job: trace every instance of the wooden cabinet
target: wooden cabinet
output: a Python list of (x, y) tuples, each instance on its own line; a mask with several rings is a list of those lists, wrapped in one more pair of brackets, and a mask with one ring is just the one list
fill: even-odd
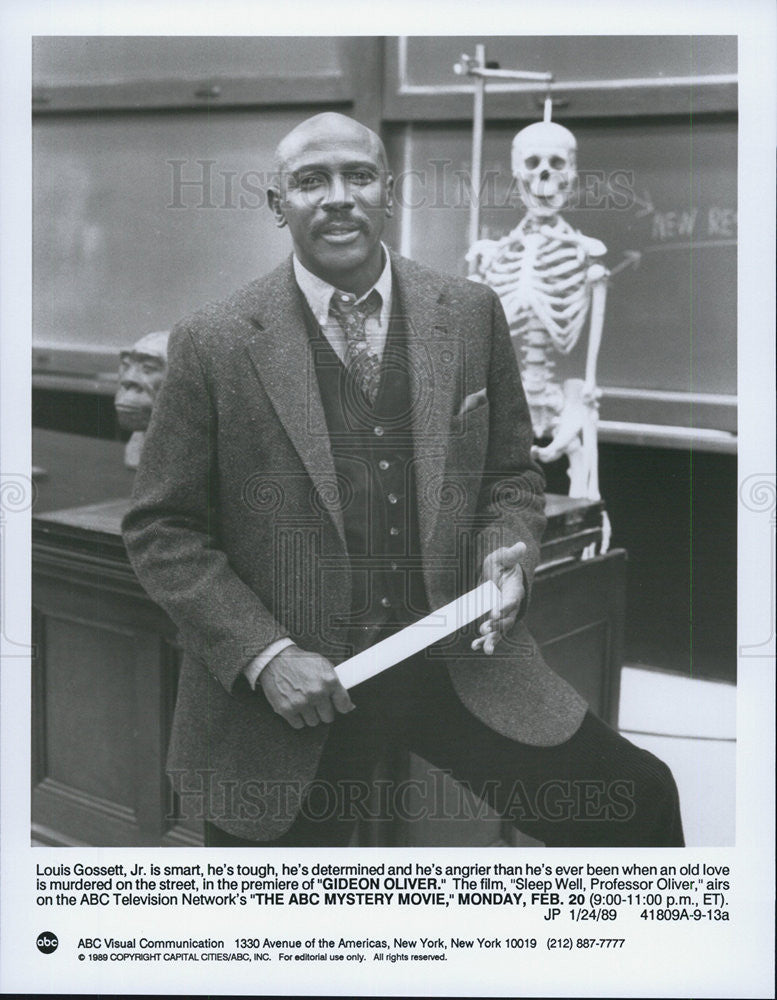
[(127, 501), (110, 502), (37, 518), (33, 528), (33, 825), (35, 838), (57, 844), (129, 845), (192, 844), (200, 841), (199, 829), (178, 823), (163, 769), (176, 690), (178, 655), (174, 629), (168, 618), (146, 597), (129, 564), (117, 529)]
[[(128, 562), (118, 528), (127, 500), (109, 501), (39, 514), (33, 518), (33, 611), (35, 654), (33, 660), (33, 832), (36, 839), (54, 844), (131, 845), (192, 845), (202, 842), (198, 823), (181, 820), (166, 780), (164, 765), (176, 690), (179, 655), (173, 623), (145, 595)], [(557, 497), (544, 554), (563, 561), (542, 567), (537, 575), (529, 623), (549, 662), (577, 687), (600, 716), (615, 723), (622, 636), (625, 554), (619, 551), (581, 563), (572, 553), (595, 535), (596, 510), (582, 502)], [(499, 836), (498, 824), (468, 822), (440, 842), (433, 828), (414, 831), (415, 840), (394, 828), (391, 840), (408, 843), (490, 843)], [(425, 765), (417, 760), (396, 765), (423, 776)], [(361, 843), (374, 842), (374, 832), (361, 830)]]

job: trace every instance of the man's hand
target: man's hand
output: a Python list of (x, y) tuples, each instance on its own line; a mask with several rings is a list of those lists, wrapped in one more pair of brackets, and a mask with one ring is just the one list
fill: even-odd
[(330, 723), (335, 719), (335, 711), (346, 714), (355, 707), (328, 660), (316, 653), (305, 651), (292, 644), (280, 652), (262, 669), (259, 679), (266, 698), (275, 712), (280, 715), (295, 729), (302, 729), (305, 725), (316, 726), (321, 722)]
[(483, 649), (484, 653), (491, 655), (502, 634), (509, 631), (515, 623), (521, 605), (525, 595), (524, 576), (519, 560), (526, 551), (526, 545), (521, 541), (509, 548), (500, 547), (484, 559), (482, 577), (483, 581), (492, 580), (500, 590), (500, 600), (487, 619), (480, 627), (481, 636), (472, 642), (472, 650)]

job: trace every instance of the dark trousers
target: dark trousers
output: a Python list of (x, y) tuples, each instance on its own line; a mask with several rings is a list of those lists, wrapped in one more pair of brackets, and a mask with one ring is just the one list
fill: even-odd
[[(490, 730), (462, 705), (442, 664), (419, 657), (410, 659), (351, 691), (357, 709), (333, 722), (316, 777), (291, 828), (277, 840), (258, 842), (232, 836), (209, 822), (205, 826), (205, 846), (347, 846), (357, 820), (370, 814), (367, 800), (376, 763), (386, 751), (411, 750), (470, 790), (521, 831), (549, 846), (684, 846), (677, 788), (669, 768), (652, 754), (633, 745), (589, 712), (571, 740), (554, 747), (538, 747), (518, 743)], [(413, 789), (393, 788), (386, 799), (401, 806), (404, 821), (426, 817), (440, 820), (447, 812), (460, 812), (441, 797), (412, 802)]]

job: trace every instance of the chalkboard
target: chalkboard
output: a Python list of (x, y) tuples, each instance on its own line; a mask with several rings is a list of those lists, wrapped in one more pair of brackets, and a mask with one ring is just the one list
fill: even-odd
[(449, 86), (463, 81), (452, 74), (452, 68), (463, 52), (473, 56), (475, 43), (485, 44), (487, 60), (498, 62), (503, 69), (553, 73), (555, 82), (628, 79), (656, 79), (737, 73), (737, 48), (735, 36), (649, 35), (629, 36), (628, 35), (550, 36), (409, 36), (404, 43), (405, 80), (408, 86)]
[(33, 319), (34, 343), (118, 348), (153, 330), (168, 329), (174, 322), (208, 300), (219, 298), (271, 268), (291, 249), (287, 232), (276, 229), (264, 193), (275, 146), (284, 134), (305, 116), (304, 112), (233, 112), (208, 115), (191, 111), (173, 114), (36, 118), (34, 125)]
[[(220, 297), (274, 266), (291, 250), (287, 231), (278, 231), (265, 204), (265, 187), (277, 141), (306, 114), (304, 109), (202, 113), (40, 116), (34, 122), (34, 344), (114, 350), (153, 330), (165, 329), (203, 302)], [(732, 115), (710, 119), (656, 119), (646, 123), (575, 123), (583, 198), (565, 214), (571, 225), (606, 242), (611, 277), (599, 371), (599, 384), (613, 390), (603, 405), (602, 418), (680, 423), (654, 394), (651, 417), (614, 410), (614, 400), (646, 392), (674, 395), (686, 409), (686, 424), (733, 430), (736, 379), (736, 124)], [(466, 273), (470, 129), (464, 124), (405, 125), (387, 135), (390, 157), (398, 175), (398, 211), (392, 242), (410, 256), (450, 273)], [(489, 123), (485, 141), (482, 235), (497, 238), (517, 225), (522, 210), (510, 197), (510, 141), (519, 123)], [(558, 373), (581, 374), (579, 346)]]
[[(453, 72), (463, 53), (473, 58), (477, 44), (484, 44), (487, 63), (493, 68), (534, 73), (552, 73), (550, 88), (557, 106), (569, 118), (667, 114), (735, 111), (737, 106), (737, 36), (649, 35), (636, 36), (602, 35), (581, 36), (401, 36), (386, 41), (384, 116), (393, 121), (444, 121), (465, 120), (471, 116), (473, 78)], [(486, 113), (493, 120), (507, 120), (535, 116), (546, 92), (546, 82), (488, 79)]]
[[(562, 214), (574, 228), (607, 244), (606, 264), (611, 270), (599, 374), (600, 385), (622, 389), (626, 396), (645, 390), (679, 395), (702, 403), (736, 394), (737, 136), (734, 116), (709, 120), (659, 120), (636, 124), (574, 124), (578, 143), (579, 189), (571, 207)], [(466, 126), (411, 125), (395, 132), (390, 143), (392, 159), (403, 165), (400, 184), (402, 244), (409, 256), (452, 273), (464, 274), (469, 205), (470, 131)], [(510, 147), (517, 125), (489, 124), (485, 137), (481, 207), (481, 237), (497, 239), (515, 227), (524, 211), (511, 187)], [(582, 341), (569, 357), (559, 361), (558, 375), (582, 375), (584, 364)], [(727, 428), (735, 414), (729, 404), (697, 425)]]

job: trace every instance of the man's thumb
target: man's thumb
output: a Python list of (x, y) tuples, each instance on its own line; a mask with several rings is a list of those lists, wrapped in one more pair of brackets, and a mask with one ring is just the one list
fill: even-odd
[(503, 554), (503, 564), (509, 567), (515, 566), (519, 561), (521, 556), (526, 552), (527, 548), (524, 542), (520, 541), (508, 548), (504, 549)]

